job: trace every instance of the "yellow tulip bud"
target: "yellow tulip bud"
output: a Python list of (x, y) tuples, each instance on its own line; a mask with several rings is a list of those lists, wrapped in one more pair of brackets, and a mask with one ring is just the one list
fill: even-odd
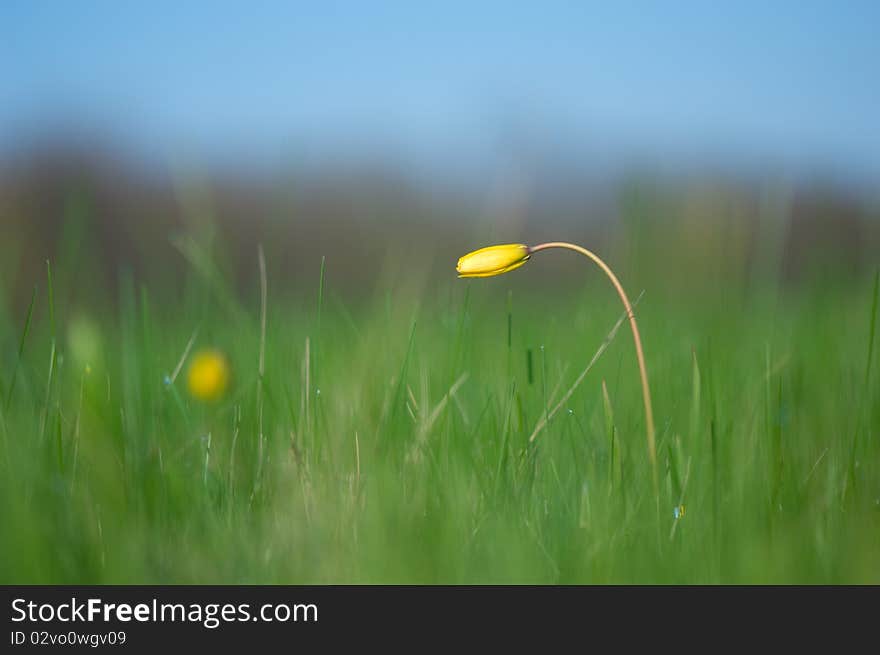
[(467, 254), (459, 259), (456, 269), (460, 277), (488, 277), (506, 273), (523, 265), (530, 258), (530, 248), (522, 244), (507, 244), (486, 247)]
[(188, 371), (188, 388), (191, 395), (197, 399), (206, 402), (213, 402), (219, 400), (225, 392), (229, 382), (230, 370), (226, 357), (217, 350), (205, 350), (196, 354), (193, 358)]

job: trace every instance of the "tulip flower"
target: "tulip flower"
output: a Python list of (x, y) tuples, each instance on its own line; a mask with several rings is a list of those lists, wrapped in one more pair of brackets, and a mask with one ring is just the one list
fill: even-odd
[(508, 244), (487, 247), (465, 255), (458, 260), (457, 271), (460, 278), (473, 277), (488, 277), (508, 272), (521, 266), (530, 258), (530, 251), (527, 245), (519, 244)]
[(658, 498), (658, 486), (654, 421), (648, 380), (641, 340), (632, 306), (618, 278), (602, 259), (592, 252), (580, 246), (564, 242), (550, 242), (531, 247), (521, 244), (510, 244), (485, 247), (465, 255), (458, 260), (457, 271), (460, 277), (488, 277), (508, 272), (521, 266), (529, 260), (532, 254), (546, 249), (561, 248), (575, 251), (591, 259), (609, 278), (623, 303), (632, 331), (640, 373), (645, 415), (648, 451), (652, 469), (655, 494)]

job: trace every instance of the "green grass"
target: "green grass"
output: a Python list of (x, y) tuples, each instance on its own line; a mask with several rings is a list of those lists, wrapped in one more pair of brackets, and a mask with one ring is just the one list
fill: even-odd
[[(584, 262), (582, 277), (551, 286), (557, 264), (548, 256), (500, 279), (458, 281), (450, 261), (442, 276), (426, 274), (350, 297), (333, 290), (333, 252), (315, 272), (310, 290), (294, 295), (273, 292), (273, 261), (267, 257), (265, 305), (254, 252), (255, 289), (237, 292), (196, 242), (181, 241), (180, 248), (193, 270), (175, 294), (123, 271), (118, 295), (88, 309), (64, 300), (71, 271), (49, 266), (29, 309), (0, 312), (0, 583), (880, 583), (880, 395), (876, 359), (877, 285), (874, 276), (826, 279), (781, 292), (769, 283), (691, 291), (630, 270), (620, 273), (637, 305), (655, 403), (660, 471), (659, 512), (652, 487), (635, 356), (627, 326), (623, 327), (571, 396), (530, 445), (529, 437), (577, 379), (620, 317), (621, 307), (599, 273)], [(194, 333), (194, 350), (209, 345), (227, 352), (233, 365), (234, 383), (224, 401), (206, 407), (188, 397), (185, 368), (167, 384)]]

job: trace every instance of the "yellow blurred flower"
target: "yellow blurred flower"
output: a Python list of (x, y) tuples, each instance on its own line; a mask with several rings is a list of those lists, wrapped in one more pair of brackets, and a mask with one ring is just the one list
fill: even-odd
[(486, 247), (467, 254), (459, 259), (456, 269), (460, 277), (488, 277), (508, 272), (521, 266), (530, 258), (530, 248), (522, 244), (506, 244)]
[(228, 387), (230, 376), (230, 368), (226, 357), (220, 352), (216, 350), (203, 350), (193, 356), (188, 371), (188, 388), (191, 395), (197, 399), (206, 402), (213, 402), (219, 400), (223, 395)]

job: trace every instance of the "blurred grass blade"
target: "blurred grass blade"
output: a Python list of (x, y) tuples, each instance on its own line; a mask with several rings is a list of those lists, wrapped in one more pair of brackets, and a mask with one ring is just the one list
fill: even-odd
[(699, 366), (695, 349), (692, 349), (692, 381), (691, 402), (690, 425), (690, 444), (699, 443), (698, 434), (700, 429), (701, 419), (701, 379)]
[(56, 331), (55, 316), (55, 310), (54, 293), (52, 271), (50, 260), (46, 259), (47, 276), (48, 298), (48, 302), (50, 326), (50, 333), (53, 340), (55, 340), (57, 335)]
[(603, 409), (606, 438), (608, 442), (609, 454), (609, 476), (610, 490), (612, 491), (620, 485), (622, 473), (620, 446), (614, 419), (613, 407), (607, 387), (606, 381), (603, 378), (602, 383)]
[(878, 305), (878, 295), (880, 295), (880, 268), (875, 273), (874, 279), (872, 304), (870, 315), (868, 347), (865, 376), (865, 386), (868, 387), (872, 365)]
[(32, 294), (19, 344), (16, 360), (12, 372), (10, 387), (4, 404), (7, 410), (12, 399), (16, 384), (18, 371), (23, 354), (26, 339), (31, 325), (31, 321), (37, 293), (37, 286), (35, 285), (33, 289)]

